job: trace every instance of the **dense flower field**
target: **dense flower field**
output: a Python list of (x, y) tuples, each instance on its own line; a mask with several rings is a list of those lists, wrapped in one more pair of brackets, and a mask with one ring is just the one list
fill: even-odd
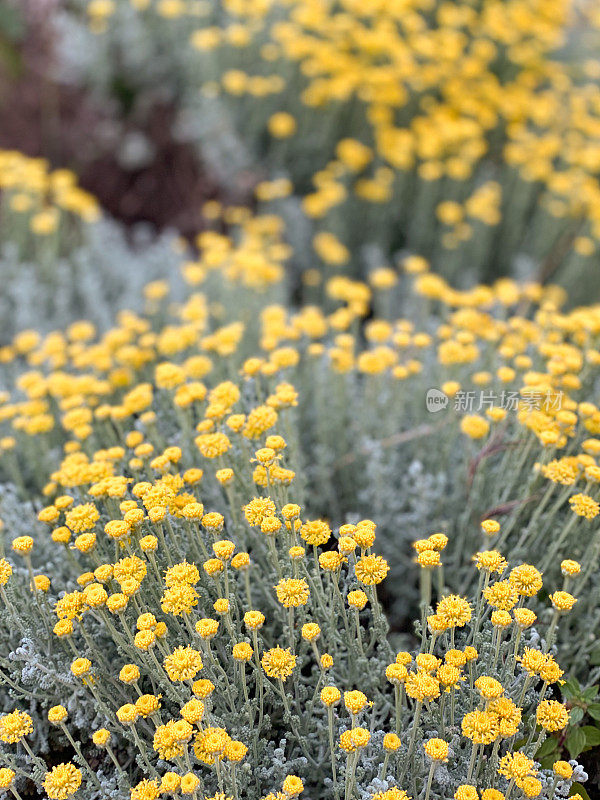
[[(191, 140), (222, 186), (222, 195), (201, 206), (195, 235), (126, 229), (107, 215), (73, 170), (10, 149), (0, 150), (0, 602), (0, 793), (57, 800), (153, 800), (167, 796), (207, 800), (491, 800), (595, 798), (598, 790), (600, 630), (600, 299), (598, 291), (600, 66), (592, 54), (600, 19), (595, 5), (561, 0), (499, 2), (232, 0), (219, 4), (188, 0), (73, 0), (53, 8), (57, 76), (110, 104), (117, 85), (135, 107), (164, 92), (177, 110), (178, 136)], [(226, 200), (242, 184), (250, 189), (243, 204)]]

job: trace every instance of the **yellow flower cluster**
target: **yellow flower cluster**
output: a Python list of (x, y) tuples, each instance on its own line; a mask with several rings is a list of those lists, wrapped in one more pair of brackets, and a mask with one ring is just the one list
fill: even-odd
[[(182, 266), (190, 291), (180, 304), (171, 303), (166, 282), (146, 286), (146, 312), (121, 311), (112, 329), (99, 333), (85, 321), (45, 336), (26, 330), (0, 350), (7, 372), (16, 374), (13, 391), (0, 397), (2, 470), (32, 491), (37, 479), (46, 502), (37, 515), (71, 579), (34, 574), (40, 534), (14, 537), (9, 559), (0, 559), (0, 597), (18, 621), (17, 595), (38, 610), (65, 659), (79, 691), (88, 693), (105, 717), (93, 740), (114, 767), (120, 789), (141, 800), (165, 794), (260, 793), (295, 797), (307, 786), (317, 795), (328, 782), (351, 798), (376, 778), (386, 781), (388, 798), (436, 792), (442, 763), (456, 766), (454, 791), (467, 798), (471, 781), (490, 792), (494, 781), (532, 792), (540, 781), (532, 767), (522, 772), (544, 738), (569, 724), (568, 709), (545, 694), (564, 674), (552, 651), (558, 620), (579, 606), (568, 588), (585, 586), (598, 562), (600, 538), (573, 536), (598, 514), (595, 475), (600, 409), (578, 398), (599, 362), (600, 308), (561, 309), (564, 299), (556, 288), (505, 280), (456, 291), (418, 258), (406, 259), (404, 276), (413, 305), (438, 305), (442, 319), (377, 316), (377, 286), (337, 275), (326, 283), (324, 303), (291, 310), (277, 302), (287, 252), (281, 219), (240, 213), (232, 234), (203, 233), (196, 260)], [(420, 649), (393, 654), (378, 592), (397, 562), (378, 551), (384, 538), (374, 521), (357, 517), (340, 526), (336, 511), (314, 507), (304, 486), (307, 452), (302, 441), (324, 373), (328, 390), (324, 405), (339, 403), (373, 427), (365, 433), (380, 440), (390, 417), (382, 403), (400, 411), (429, 380), (430, 369), (442, 378), (441, 391), (449, 402), (485, 387), (512, 394), (515, 406), (507, 411), (496, 403), (475, 415), (450, 406), (443, 417), (474, 483), (480, 463), (506, 449), (506, 492), (513, 490), (524, 474), (542, 494), (523, 536), (545, 536), (551, 525), (542, 515), (546, 507), (568, 512), (568, 521), (542, 551), (540, 569), (513, 557), (509, 544), (524, 503), (500, 524), (502, 504), (464, 522), (464, 531), (474, 529), (477, 593), (466, 598), (444, 571), (471, 538), (437, 532), (413, 542), (421, 585)], [(48, 721), (69, 740), (81, 766), (35, 764), (48, 796), (63, 800), (98, 780), (71, 737), (63, 704), (51, 706)], [(0, 719), (0, 739), (8, 745), (27, 744), (34, 721), (17, 709)], [(300, 777), (283, 768), (264, 785), (255, 764), (276, 762), (275, 749), (286, 739), (285, 759), (307, 767)], [(140, 757), (127, 775), (111, 747), (126, 740)], [(515, 475), (509, 475), (513, 445), (497, 446), (507, 426), (518, 436)], [(63, 450), (49, 477), (42, 465), (59, 443)], [(449, 737), (458, 736), (469, 755), (459, 764)], [(554, 590), (545, 606), (539, 598), (544, 582)], [(331, 239), (317, 245), (339, 260)], [(513, 738), (521, 733), (524, 752), (513, 753)], [(93, 637), (101, 629), (106, 652)], [(6, 770), (19, 766), (9, 753)]]
[(0, 150), (0, 190), (2, 194), (2, 207), (1, 214), (7, 225), (15, 224), (18, 218), (24, 219), (29, 230), (33, 236), (44, 237), (56, 233), (61, 225), (65, 223), (70, 215), (80, 218), (85, 222), (92, 222), (99, 218), (100, 212), (96, 199), (78, 186), (77, 175), (66, 169), (51, 170), (48, 162), (43, 159), (30, 158), (18, 152)]
[[(576, 268), (596, 253), (600, 236), (599, 121), (598, 61), (586, 56), (595, 45), (582, 46), (569, 62), (560, 55), (572, 27), (597, 36), (600, 18), (594, 5), (562, 0), (519, 0), (466, 4), (419, 0), (319, 3), (312, 0), (228, 2), (222, 16), (187, 0), (94, 0), (86, 6), (91, 29), (106, 38), (106, 53), (124, 24), (131, 24), (131, 10), (157, 50), (172, 35), (188, 41), (186, 78), (208, 103), (216, 99), (232, 107), (241, 138), (263, 156), (266, 138), (271, 174), (255, 187), (260, 202), (275, 202), (295, 191), (301, 193), (304, 211), (314, 222), (313, 248), (325, 270), (343, 268), (353, 260), (357, 228), (374, 230), (380, 242), (388, 242), (401, 229), (410, 247), (430, 249), (441, 267), (458, 271), (464, 255), (483, 272), (493, 265), (507, 268), (521, 247), (543, 261), (551, 251)], [(391, 279), (384, 269), (376, 279), (382, 287)], [(282, 152), (291, 178), (280, 174)], [(211, 201), (204, 214), (214, 220), (215, 204)], [(254, 102), (255, 113), (248, 119), (246, 102)], [(526, 236), (532, 226), (540, 237)]]

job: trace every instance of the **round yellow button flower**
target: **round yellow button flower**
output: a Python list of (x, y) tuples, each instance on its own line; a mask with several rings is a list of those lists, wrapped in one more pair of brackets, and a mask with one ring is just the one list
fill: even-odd
[(449, 748), (447, 743), (443, 740), (438, 738), (431, 738), (425, 742), (423, 746), (427, 757), (436, 762), (443, 762), (447, 760)]
[(305, 579), (296, 579), (290, 578), (288, 579), (282, 579), (275, 588), (278, 600), (285, 608), (297, 607), (306, 605), (310, 594), (308, 585)]
[(478, 415), (467, 415), (461, 419), (460, 428), (463, 433), (472, 439), (477, 440), (486, 436), (490, 428), (490, 424), (485, 418)]
[(296, 657), (292, 654), (288, 648), (285, 649), (278, 646), (265, 652), (262, 657), (261, 662), (264, 671), (268, 677), (277, 679), (283, 681), (290, 677), (296, 664)]
[(297, 126), (296, 121), (292, 115), (286, 112), (277, 112), (270, 117), (268, 121), (268, 128), (269, 132), (273, 137), (281, 139), (287, 138), (291, 136), (295, 133)]
[(0, 717), (0, 741), (10, 744), (16, 743), (33, 731), (33, 720), (27, 713), (16, 710)]
[(51, 771), (46, 774), (43, 783), (43, 787), (50, 800), (65, 800), (75, 794), (81, 785), (82, 779), (82, 772), (70, 762), (59, 764), (53, 767)]
[(59, 725), (65, 721), (68, 717), (68, 713), (65, 707), (61, 705), (57, 705), (50, 708), (48, 712), (48, 719), (51, 724)]
[(538, 706), (536, 713), (536, 722), (548, 732), (555, 732), (563, 729), (569, 724), (569, 713), (566, 707), (562, 703), (552, 700), (544, 700)]
[(373, 586), (382, 582), (385, 578), (389, 570), (388, 562), (382, 557), (378, 555), (364, 556), (356, 561), (355, 570), (355, 574), (358, 581), (363, 584), (369, 586)]
[(326, 686), (321, 690), (320, 697), (322, 703), (327, 707), (331, 707), (335, 705), (340, 702), (341, 696), (341, 692), (337, 687), (333, 686)]

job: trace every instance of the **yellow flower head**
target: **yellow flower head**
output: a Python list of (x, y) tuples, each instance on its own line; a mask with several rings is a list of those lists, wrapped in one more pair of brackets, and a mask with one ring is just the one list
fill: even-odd
[(353, 691), (348, 691), (344, 693), (344, 704), (347, 710), (353, 715), (357, 714), (365, 708), (368, 704), (367, 697), (360, 691), (355, 690)]
[(289, 649), (284, 649), (278, 646), (265, 652), (262, 657), (261, 662), (263, 669), (268, 677), (284, 681), (291, 676), (296, 663), (296, 657), (291, 653)]
[(577, 602), (577, 599), (572, 595), (565, 591), (555, 591), (550, 597), (552, 605), (556, 611), (563, 613), (570, 611)]
[(389, 570), (389, 566), (387, 562), (382, 556), (375, 555), (361, 557), (355, 564), (355, 574), (358, 581), (363, 584), (369, 586), (373, 586), (382, 582), (385, 578)]
[(583, 517), (588, 520), (594, 519), (600, 512), (600, 505), (592, 498), (588, 495), (580, 493), (569, 498), (569, 502), (574, 513), (579, 516)]
[(438, 604), (436, 610), (436, 616), (443, 620), (447, 627), (463, 627), (471, 618), (471, 607), (467, 600), (457, 595), (450, 595), (441, 599)]
[(59, 764), (53, 767), (51, 771), (46, 774), (43, 783), (43, 787), (46, 793), (51, 800), (65, 800), (76, 793), (80, 786), (82, 781), (82, 774), (80, 770), (69, 762)]
[(0, 718), (0, 741), (10, 744), (16, 743), (33, 731), (33, 720), (27, 713), (16, 710), (1, 717)]
[(510, 752), (501, 758), (498, 769), (498, 773), (509, 780), (521, 781), (527, 777), (535, 775), (534, 762), (519, 751), (520, 752)]
[(321, 690), (320, 697), (322, 703), (327, 707), (331, 707), (335, 705), (340, 702), (341, 696), (341, 691), (334, 686), (326, 686)]
[(479, 800), (479, 796), (476, 787), (472, 785), (466, 784), (458, 786), (454, 794), (454, 800)]
[(306, 579), (289, 579), (283, 579), (275, 586), (278, 601), (286, 608), (299, 607), (307, 604), (310, 593)]
[(555, 732), (563, 729), (569, 724), (569, 712), (563, 704), (553, 700), (544, 700), (538, 706), (536, 713), (536, 720), (539, 725), (549, 732)]
[(444, 740), (437, 738), (431, 738), (425, 742), (423, 746), (427, 757), (434, 761), (442, 762), (447, 760), (449, 750), (448, 745)]
[(309, 545), (316, 546), (324, 545), (329, 539), (331, 535), (331, 530), (328, 524), (321, 520), (315, 520), (304, 523), (300, 529), (300, 535)]
[(494, 741), (499, 735), (499, 724), (497, 716), (489, 711), (482, 711), (476, 710), (466, 714), (463, 718), (461, 725), (463, 735), (470, 739), (476, 744), (488, 744)]
[(175, 682), (182, 681), (193, 680), (196, 675), (203, 667), (202, 659), (200, 653), (189, 646), (179, 646), (168, 656), (164, 660), (163, 665), (170, 679)]

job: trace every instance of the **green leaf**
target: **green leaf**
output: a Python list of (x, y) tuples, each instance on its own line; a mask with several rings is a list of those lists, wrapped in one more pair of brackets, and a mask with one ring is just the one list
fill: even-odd
[(597, 697), (599, 689), (598, 686), (591, 686), (584, 690), (581, 696), (583, 700), (587, 703), (593, 701)]
[(585, 735), (586, 739), (586, 746), (593, 747), (600, 745), (600, 728), (593, 726), (584, 726), (582, 729)]
[(593, 703), (588, 706), (587, 712), (592, 718), (596, 720), (600, 720), (600, 703)]
[(546, 738), (536, 753), (536, 759), (541, 759), (548, 756), (557, 749), (557, 741), (554, 737)]
[(581, 728), (573, 728), (567, 737), (565, 743), (571, 758), (576, 758), (583, 750), (586, 745), (586, 736)]
[(589, 795), (584, 787), (579, 783), (573, 783), (569, 795), (571, 796), (575, 794), (579, 793), (584, 800), (591, 800)]
[(584, 716), (584, 712), (581, 707), (577, 706), (572, 709), (570, 715), (570, 725), (577, 725), (582, 720)]
[(581, 688), (576, 678), (572, 678), (564, 682), (561, 688), (562, 693), (566, 698), (571, 699), (579, 696), (581, 692)]
[(592, 665), (600, 665), (600, 645), (596, 645), (591, 651), (589, 660)]

